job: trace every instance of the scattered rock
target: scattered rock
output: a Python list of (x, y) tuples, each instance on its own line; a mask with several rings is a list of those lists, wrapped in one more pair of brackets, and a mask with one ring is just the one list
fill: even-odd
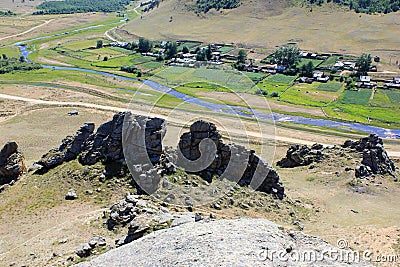
[(92, 253), (95, 248), (101, 246), (106, 246), (106, 241), (103, 237), (97, 236), (96, 237), (92, 237), (89, 241), (83, 244), (75, 251), (78, 256), (82, 258), (89, 257)]
[(13, 142), (7, 142), (4, 146), (0, 151), (0, 186), (14, 182), (16, 180), (27, 170), (26, 167), (23, 154), (19, 151), (17, 143)]
[[(311, 164), (315, 162), (319, 162), (323, 159), (324, 155), (322, 151), (324, 149), (323, 145), (319, 144), (315, 144), (311, 147), (304, 145), (291, 145), (286, 154), (286, 157), (277, 162), (277, 165), (283, 168), (292, 168), (300, 166), (306, 166)], [(316, 168), (313, 164), (311, 168)]]
[(74, 189), (70, 189), (72, 190), (69, 190), (65, 196), (65, 199), (68, 200), (74, 200), (78, 198), (76, 191)]

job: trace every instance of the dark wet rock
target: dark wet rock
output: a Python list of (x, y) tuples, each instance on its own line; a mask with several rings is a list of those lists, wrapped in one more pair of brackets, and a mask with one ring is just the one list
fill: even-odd
[(357, 141), (348, 140), (344, 143), (343, 147), (355, 150), (362, 154), (362, 160), (360, 165), (355, 168), (355, 174), (357, 178), (363, 178), (378, 174), (384, 175), (389, 174), (396, 178), (395, 174), (396, 168), (393, 161), (389, 157), (384, 147), (383, 141), (377, 134), (372, 134), (369, 136), (361, 139)]
[(279, 176), (276, 171), (258, 157), (253, 150), (249, 150), (242, 146), (236, 145), (227, 145), (222, 141), (222, 137), (213, 123), (202, 121), (197, 121), (191, 125), (190, 132), (184, 133), (180, 138), (177, 162), (178, 167), (182, 168), (189, 173), (194, 173), (200, 175), (206, 182), (211, 183), (214, 176), (216, 176), (237, 182), (241, 186), (250, 186), (260, 191), (273, 194), (280, 198), (284, 198), (284, 189), (281, 183)]
[(23, 154), (19, 151), (17, 143), (13, 142), (8, 142), (3, 147), (0, 152), (0, 186), (8, 184), (13, 183), (26, 171), (26, 167), (24, 158)]
[(323, 149), (324, 149), (323, 145), (319, 144), (315, 144), (310, 147), (306, 145), (295, 145), (291, 145), (286, 154), (286, 157), (277, 162), (277, 165), (283, 168), (292, 168), (300, 166), (306, 166), (316, 162), (320, 162), (324, 156)]

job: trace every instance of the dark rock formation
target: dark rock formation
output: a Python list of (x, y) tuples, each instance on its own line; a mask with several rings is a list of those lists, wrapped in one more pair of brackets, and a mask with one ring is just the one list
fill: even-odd
[(347, 140), (342, 147), (353, 149), (361, 153), (362, 153), (362, 160), (361, 165), (357, 166), (355, 170), (355, 174), (357, 178), (362, 178), (370, 176), (376, 174), (380, 174), (382, 175), (389, 174), (395, 177), (396, 168), (393, 162), (389, 157), (385, 149), (384, 150), (383, 140), (379, 136), (375, 134), (371, 134), (370, 136), (363, 138), (358, 141)]
[(213, 176), (218, 176), (229, 180), (234, 181), (243, 186), (251, 185), (254, 189), (275, 195), (280, 198), (284, 198), (284, 189), (281, 184), (279, 176), (275, 170), (270, 167), (257, 156), (253, 150), (249, 150), (242, 146), (224, 144), (216, 127), (213, 123), (202, 121), (197, 121), (191, 125), (190, 131), (182, 135), (179, 143), (179, 147), (177, 165), (188, 172), (199, 174), (204, 179), (208, 182), (212, 182)]
[[(165, 129), (164, 120), (157, 118), (151, 118), (140, 116), (133, 116), (128, 112), (122, 112), (114, 115), (112, 120), (103, 124), (94, 132), (96, 126), (92, 123), (85, 123), (77, 132), (74, 136), (69, 136), (63, 140), (61, 146), (52, 150), (44, 156), (36, 163), (43, 167), (41, 171), (47, 171), (61, 164), (78, 158), (79, 162), (83, 165), (93, 165), (99, 162), (107, 164), (121, 163), (125, 162), (125, 158), (122, 144), (124, 119), (126, 123), (126, 116), (130, 118), (135, 123), (126, 124), (131, 127), (135, 127), (141, 129), (145, 127), (144, 143), (143, 147), (152, 164), (159, 163), (162, 151), (162, 147), (161, 140), (165, 133)], [(136, 154), (136, 150), (131, 152)]]
[(286, 157), (277, 162), (277, 165), (283, 168), (292, 168), (300, 166), (306, 166), (311, 164), (315, 162), (319, 162), (323, 159), (324, 155), (322, 151), (324, 147), (320, 144), (315, 144), (311, 147), (304, 145), (300, 145), (291, 145), (286, 154)]
[(0, 186), (11, 183), (19, 178), (26, 170), (26, 168), (23, 154), (19, 151), (17, 143), (13, 142), (8, 142), (3, 147), (0, 152)]

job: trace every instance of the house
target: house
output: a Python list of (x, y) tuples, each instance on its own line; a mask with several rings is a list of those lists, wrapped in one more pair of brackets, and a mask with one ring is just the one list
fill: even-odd
[(287, 67), (283, 66), (278, 65), (276, 68), (277, 73), (278, 72), (282, 72), (286, 70), (286, 68)]
[(347, 70), (354, 70), (356, 65), (356, 63), (354, 62), (346, 61), (348, 62), (343, 62), (344, 66), (342, 67)]
[(338, 69), (342, 69), (344, 66), (344, 64), (340, 61), (339, 61), (334, 64), (334, 68)]
[(359, 80), (360, 81), (356, 83), (356, 86), (362, 88), (371, 88), (375, 87), (376, 84), (371, 82), (371, 77), (369, 76), (360, 76)]
[(327, 83), (329, 80), (329, 76), (324, 76), (326, 77), (318, 77), (317, 80), (318, 82)]
[(313, 83), (314, 79), (312, 78), (306, 77), (302, 77), (298, 80), (302, 83), (309, 83), (309, 84)]
[(313, 74), (313, 77), (314, 79), (321, 78), (324, 76), (324, 72), (319, 71), (315, 71)]
[(301, 57), (306, 58), (310, 55), (309, 54), (308, 52), (302, 52), (301, 55)]
[(393, 81), (392, 82), (386, 83), (384, 84), (386, 88), (400, 89), (400, 78), (393, 78)]

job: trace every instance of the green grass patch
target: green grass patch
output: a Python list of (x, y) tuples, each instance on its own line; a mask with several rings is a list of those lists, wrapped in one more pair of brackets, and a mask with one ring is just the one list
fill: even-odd
[(141, 66), (145, 68), (150, 70), (154, 70), (159, 68), (163, 66), (164, 64), (163, 62), (151, 61), (152, 62), (147, 62), (140, 65)]
[(339, 57), (337, 56), (332, 56), (330, 57), (320, 64), (319, 67), (330, 67), (334, 65), (338, 60), (339, 62)]
[(358, 91), (352, 90), (345, 90), (343, 95), (339, 101), (340, 103), (345, 104), (351, 104), (366, 105), (369, 101), (371, 96), (372, 90), (370, 89), (359, 89)]
[(342, 88), (343, 84), (338, 82), (328, 82), (326, 83), (319, 83), (316, 89), (320, 91), (336, 92), (340, 90)]
[(303, 58), (297, 65), (297, 67), (301, 67), (302, 65), (306, 65), (310, 62), (312, 62), (312, 63), (314, 67), (314, 68), (320, 65), (323, 61), (324, 60), (312, 59)]
[(400, 91), (396, 90), (392, 90), (394, 89), (390, 90), (385, 90), (385, 93), (389, 98), (392, 104), (397, 105), (399, 105), (400, 103)]
[(322, 107), (327, 105), (337, 98), (339, 94), (334, 92), (324, 91), (322, 92), (317, 89), (320, 84), (318, 83), (308, 84), (300, 83), (292, 87), (287, 90), (280, 96), (280, 100), (293, 104), (309, 106)]
[(292, 84), (296, 77), (297, 76), (289, 76), (281, 74), (276, 74), (269, 76), (267, 79), (268, 82), (272, 83), (287, 84), (287, 85)]
[(267, 75), (264, 73), (247, 72), (245, 74), (255, 83), (257, 83), (263, 80)]
[(235, 48), (231, 46), (223, 46), (225, 47), (221, 47), (218, 51), (223, 54), (228, 53), (234, 50)]

